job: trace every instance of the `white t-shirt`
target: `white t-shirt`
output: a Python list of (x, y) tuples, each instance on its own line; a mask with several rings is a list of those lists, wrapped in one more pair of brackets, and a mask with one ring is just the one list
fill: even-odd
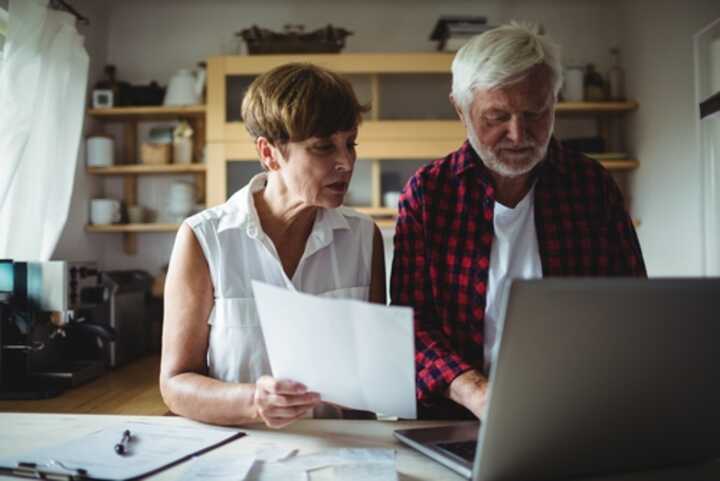
[(484, 325), (484, 371), (487, 376), (497, 356), (498, 344), (501, 336), (509, 286), (512, 279), (529, 279), (542, 277), (542, 267), (539, 253), (534, 216), (534, 185), (523, 199), (513, 208), (509, 208), (496, 201), (494, 208), (494, 234), (491, 251)]

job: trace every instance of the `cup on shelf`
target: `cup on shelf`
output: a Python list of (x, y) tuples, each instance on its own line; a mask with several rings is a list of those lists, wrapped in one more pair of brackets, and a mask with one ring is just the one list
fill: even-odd
[(92, 136), (87, 138), (86, 143), (86, 161), (87, 165), (92, 167), (109, 166), (113, 164), (114, 142), (112, 138), (108, 136)]
[(145, 211), (143, 206), (139, 205), (131, 205), (127, 207), (128, 221), (131, 224), (137, 224), (144, 223), (145, 219)]
[(397, 208), (400, 200), (401, 193), (397, 191), (389, 191), (384, 193), (383, 200), (385, 207), (392, 208)]
[(584, 100), (584, 71), (583, 67), (577, 66), (571, 66), (567, 67), (566, 66), (564, 83), (562, 88), (562, 92), (564, 100), (570, 102), (579, 102)]
[(180, 222), (193, 212), (196, 206), (195, 191), (195, 185), (189, 182), (177, 181), (171, 185), (168, 196), (168, 211), (172, 216), (175, 221)]
[(90, 223), (96, 225), (110, 224), (119, 222), (121, 218), (121, 205), (119, 201), (114, 199), (100, 198), (90, 200)]

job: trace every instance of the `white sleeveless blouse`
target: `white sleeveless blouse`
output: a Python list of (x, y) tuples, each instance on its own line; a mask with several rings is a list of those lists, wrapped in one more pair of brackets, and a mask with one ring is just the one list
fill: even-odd
[(214, 290), (214, 305), (209, 317), (210, 331), (207, 359), (210, 377), (229, 382), (254, 383), (261, 375), (272, 375), (251, 287), (251, 280), (257, 280), (289, 289), (326, 297), (369, 300), (374, 230), (374, 223), (369, 217), (344, 207), (333, 209), (318, 209), (312, 231), (307, 240), (304, 252), (292, 279), (287, 278), (273, 243), (263, 231), (254, 203), (253, 194), (263, 189), (266, 182), (266, 174), (262, 173), (252, 178), (249, 184), (233, 195), (226, 203), (200, 212), (185, 221), (194, 232), (207, 261)]

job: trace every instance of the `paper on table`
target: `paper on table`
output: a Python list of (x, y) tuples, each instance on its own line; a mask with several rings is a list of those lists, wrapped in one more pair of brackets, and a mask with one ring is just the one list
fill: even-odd
[(255, 461), (253, 457), (241, 458), (230, 461), (214, 459), (208, 459), (201, 457), (193, 459), (190, 463), (188, 468), (178, 479), (182, 481), (209, 480), (233, 480), (240, 481), (245, 480)]
[[(15, 467), (20, 462), (32, 462), (51, 471), (83, 469), (87, 471), (87, 477), (95, 479), (130, 479), (158, 470), (193, 454), (223, 443), (242, 434), (236, 429), (204, 426), (199, 424), (190, 426), (170, 426), (164, 423), (138, 422), (130, 422), (100, 429), (92, 433), (58, 445), (37, 449), (11, 457), (0, 458), (0, 467)], [(114, 445), (120, 441), (122, 434), (126, 429), (131, 431), (133, 437), (128, 446), (128, 455), (122, 457), (114, 452)]]
[(308, 454), (286, 457), (279, 461), (257, 461), (245, 481), (304, 481), (318, 479), (340, 479), (344, 481), (397, 481), (396, 462), (395, 453), (393, 449), (373, 448), (334, 448)]
[(379, 305), (355, 300), (329, 299), (291, 291), (253, 280), (253, 290), (271, 366), (275, 377), (292, 379), (304, 383), (309, 389), (320, 393), (323, 400), (347, 407), (411, 419), (416, 417), (413, 319), (411, 308)]
[(380, 463), (369, 463), (365, 464), (357, 464), (333, 466), (334, 479), (346, 481), (398, 481), (398, 476), (394, 464)]
[(316, 470), (328, 467), (335, 467), (347, 465), (381, 464), (388, 465), (394, 468), (396, 460), (395, 450), (383, 448), (330, 448), (317, 452), (293, 457), (283, 461), (283, 465), (290, 468), (306, 471)]

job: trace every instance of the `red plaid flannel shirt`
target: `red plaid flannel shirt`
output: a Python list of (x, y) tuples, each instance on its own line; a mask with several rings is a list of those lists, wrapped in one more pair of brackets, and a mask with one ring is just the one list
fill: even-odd
[[(418, 170), (405, 187), (401, 197), (396, 232), (391, 284), (392, 304), (413, 306), (415, 315), (416, 358), (416, 393), (421, 406), (447, 402), (440, 400), (451, 381), (461, 373), (472, 368), (482, 370), (483, 354), (484, 319), (490, 255), (493, 235), (494, 190), (489, 172), (466, 141), (459, 150)], [(565, 149), (553, 138), (546, 157), (532, 172), (535, 181), (535, 221), (543, 276), (645, 276), (646, 272), (639, 243), (632, 222), (625, 209), (623, 197), (611, 176), (598, 162)]]

